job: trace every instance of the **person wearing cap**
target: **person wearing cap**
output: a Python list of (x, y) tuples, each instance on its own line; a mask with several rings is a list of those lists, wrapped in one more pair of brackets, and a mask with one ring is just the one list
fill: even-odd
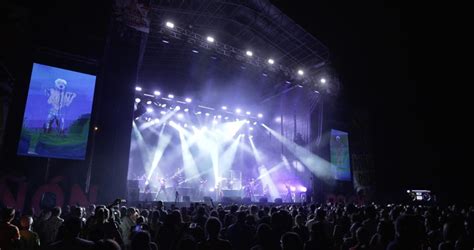
[(15, 214), (15, 209), (11, 208), (6, 208), (2, 210), (0, 221), (1, 219), (0, 226), (0, 249), (4, 250), (15, 249), (17, 248), (19, 244), (20, 236), (19, 230), (16, 226), (11, 224), (11, 222), (14, 218)]

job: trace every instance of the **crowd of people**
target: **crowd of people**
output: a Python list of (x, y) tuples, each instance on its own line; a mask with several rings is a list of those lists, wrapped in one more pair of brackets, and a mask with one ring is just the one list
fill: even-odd
[(369, 249), (373, 250), (420, 249), (425, 250), (474, 249), (474, 208), (450, 206), (380, 205), (327, 204), (239, 205), (213, 205), (198, 203), (179, 208), (174, 205), (165, 208), (161, 201), (149, 206), (127, 207), (115, 203), (109, 206), (99, 205), (90, 205), (87, 209), (79, 206), (45, 209), (36, 214), (32, 212), (20, 212), (10, 208), (2, 208), (1, 213), (0, 236), (0, 250), (15, 249), (151, 249), (169, 250), (194, 249), (271, 250), (275, 249), (290, 250), (317, 249), (340, 250), (352, 250)]

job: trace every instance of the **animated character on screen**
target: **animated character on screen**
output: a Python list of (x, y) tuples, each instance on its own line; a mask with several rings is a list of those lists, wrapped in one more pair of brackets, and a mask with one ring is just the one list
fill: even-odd
[(59, 78), (55, 80), (55, 88), (46, 89), (46, 93), (48, 96), (48, 103), (52, 106), (49, 111), (46, 124), (45, 125), (45, 132), (50, 133), (53, 126), (55, 124), (58, 131), (61, 135), (65, 132), (64, 123), (64, 117), (63, 108), (68, 107), (72, 102), (76, 96), (76, 93), (70, 92), (66, 92), (67, 81)]

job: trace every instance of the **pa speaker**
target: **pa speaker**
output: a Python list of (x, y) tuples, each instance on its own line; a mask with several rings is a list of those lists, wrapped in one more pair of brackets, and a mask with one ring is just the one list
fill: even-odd
[(273, 201), (277, 204), (282, 204), (282, 199), (281, 198), (277, 198)]

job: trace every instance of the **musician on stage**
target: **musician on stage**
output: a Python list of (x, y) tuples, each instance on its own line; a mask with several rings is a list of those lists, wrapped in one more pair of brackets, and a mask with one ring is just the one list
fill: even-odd
[(288, 202), (292, 203), (293, 201), (292, 195), (291, 188), (288, 184), (285, 184), (285, 186), (287, 190), (286, 202)]
[(158, 196), (162, 193), (160, 192), (163, 192), (166, 200), (167, 197), (166, 186), (166, 181), (163, 177), (160, 181), (160, 188), (156, 196), (158, 200)]

